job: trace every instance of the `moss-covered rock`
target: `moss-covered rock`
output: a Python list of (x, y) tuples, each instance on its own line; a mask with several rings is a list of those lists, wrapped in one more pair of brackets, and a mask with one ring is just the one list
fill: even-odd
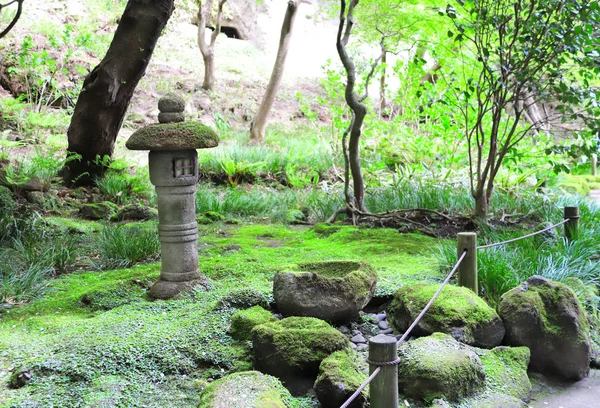
[(435, 333), (430, 336), (400, 344), (398, 350), (400, 360), (398, 378), (400, 390), (407, 396), (424, 400), (430, 402), (437, 398), (443, 397), (448, 400), (457, 401), (473, 394), (478, 390), (483, 387), (485, 379), (485, 370), (477, 354), (467, 346), (463, 345), (447, 334), (441, 333)]
[(269, 306), (270, 294), (262, 291), (250, 288), (241, 289), (233, 291), (225, 295), (221, 298), (218, 307), (230, 307), (242, 309), (246, 309), (255, 306), (259, 306), (266, 308)]
[[(314, 385), (314, 389), (323, 408), (338, 408), (357, 390), (368, 377), (368, 366), (365, 360), (359, 357), (355, 351), (351, 349), (345, 349), (334, 353), (322, 361), (319, 368), (319, 374)], [(348, 408), (362, 408), (367, 406), (368, 396), (368, 392), (366, 388), (352, 403)]]
[(158, 211), (154, 208), (142, 205), (136, 204), (131, 204), (125, 206), (118, 211), (116, 217), (119, 221), (130, 220), (151, 220), (158, 219)]
[(341, 333), (322, 320), (306, 317), (290, 317), (281, 320), (256, 326), (252, 331), (253, 347), (255, 355), (255, 365), (260, 371), (283, 378), (295, 373), (307, 376), (316, 375), (321, 361), (335, 352), (351, 346), (349, 340)]
[(92, 310), (97, 311), (104, 311), (109, 310), (131, 303), (146, 300), (146, 291), (143, 286), (132, 282), (128, 282), (117, 285), (112, 285), (91, 291), (83, 295), (81, 299), (81, 303)]
[(212, 383), (205, 388), (200, 395), (200, 402), (197, 408), (286, 408), (290, 407), (291, 396), (278, 379), (268, 375), (255, 371), (247, 371), (229, 375)]
[(155, 124), (147, 126), (137, 131), (130, 137), (126, 143), (126, 147), (131, 150), (144, 150), (163, 151), (174, 150), (195, 149), (212, 148), (217, 146), (219, 141), (218, 137), (213, 129), (198, 122), (181, 122), (175, 123)]
[(285, 316), (310, 316), (337, 323), (344, 323), (357, 316), (359, 312), (371, 299), (375, 290), (377, 279), (377, 273), (371, 266), (363, 262), (343, 261), (328, 261), (324, 262), (314, 262), (291, 265), (276, 273), (273, 286), (273, 294), (278, 308)]
[(329, 223), (319, 223), (321, 224), (316, 224), (313, 228), (314, 232), (320, 235), (327, 236), (329, 236), (335, 233), (340, 231), (342, 227), (338, 225), (336, 225)]
[(81, 206), (79, 211), (81, 216), (86, 219), (92, 220), (109, 219), (114, 218), (118, 210), (118, 206), (111, 202), (105, 201), (106, 202), (85, 204)]
[(499, 305), (499, 312), (506, 326), (506, 335), (505, 342), (510, 345), (530, 347), (531, 353), (531, 370), (571, 380), (578, 380), (588, 375), (591, 352), (588, 321), (586, 315), (573, 291), (564, 284), (548, 280), (540, 276), (533, 276), (519, 286), (504, 294)]
[(530, 350), (526, 347), (509, 347), (501, 346), (488, 351), (487, 350), (480, 352), (480, 360), (484, 367), (486, 378), (486, 386), (489, 390), (493, 390), (494, 394), (511, 396), (519, 400), (529, 401), (531, 390), (531, 384), (527, 374), (527, 370), (530, 358)]
[(230, 332), (232, 337), (238, 340), (250, 340), (252, 336), (251, 332), (254, 327), (259, 325), (277, 320), (271, 312), (259, 306), (255, 306), (248, 309), (236, 312), (232, 317)]
[(160, 112), (167, 113), (182, 113), (185, 109), (185, 100), (181, 96), (174, 93), (168, 93), (159, 99), (158, 104), (158, 108)]
[[(473, 292), (467, 288), (448, 285), (444, 289), (412, 332), (417, 335), (428, 335), (435, 332), (440, 332), (449, 334), (459, 341), (479, 347), (490, 348), (497, 346), (501, 343), (505, 333), (504, 325), (495, 310)], [(394, 298), (388, 309), (388, 320), (392, 327), (401, 332), (405, 332), (440, 287), (436, 284), (419, 284), (421, 285), (404, 286), (395, 293)]]

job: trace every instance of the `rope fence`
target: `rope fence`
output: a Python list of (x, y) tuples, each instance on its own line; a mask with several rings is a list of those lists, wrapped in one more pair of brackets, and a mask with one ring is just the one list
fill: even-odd
[(504, 245), (526, 239), (554, 229), (560, 226), (565, 225), (565, 237), (570, 241), (576, 239), (579, 227), (579, 207), (564, 207), (564, 220), (541, 230), (516, 238), (497, 243), (477, 246), (477, 236), (475, 232), (459, 233), (457, 237), (457, 250), (458, 260), (436, 292), (413, 322), (397, 342), (395, 338), (385, 335), (379, 335), (369, 339), (369, 357), (367, 361), (372, 372), (365, 382), (339, 408), (348, 408), (367, 386), (372, 383), (370, 390), (370, 408), (398, 408), (398, 371), (397, 367), (400, 361), (397, 355), (397, 346), (408, 338), (413, 330), (423, 317), (456, 272), (459, 272), (458, 280), (459, 286), (464, 286), (478, 293), (477, 263), (477, 250), (485, 249)]

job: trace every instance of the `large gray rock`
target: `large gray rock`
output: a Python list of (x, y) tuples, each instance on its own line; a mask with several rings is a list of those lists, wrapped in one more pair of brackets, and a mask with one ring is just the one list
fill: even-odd
[(499, 305), (499, 313), (503, 320), (506, 328), (505, 342), (510, 345), (525, 346), (531, 350), (530, 370), (570, 380), (578, 380), (588, 376), (591, 351), (587, 318), (572, 290), (563, 284), (551, 281), (539, 276), (533, 276), (519, 286), (504, 294)]
[(256, 371), (247, 371), (229, 375), (212, 383), (205, 388), (200, 395), (200, 402), (197, 408), (288, 408), (291, 396), (278, 379), (261, 373)]
[[(359, 357), (355, 351), (351, 349), (346, 349), (334, 353), (322, 361), (319, 370), (319, 374), (313, 388), (323, 408), (339, 408), (362, 384), (368, 377), (368, 366), (364, 358)], [(351, 404), (348, 408), (362, 408), (368, 406), (368, 392), (364, 390)]]
[[(444, 288), (440, 295), (414, 329), (413, 333), (418, 336), (428, 335), (437, 332), (450, 334), (458, 341), (478, 347), (489, 348), (495, 347), (501, 343), (505, 333), (504, 325), (495, 310), (473, 292), (467, 288), (448, 285)], [(388, 309), (388, 320), (392, 327), (401, 332), (405, 332), (440, 287), (436, 284), (423, 284), (402, 287), (395, 293), (394, 298)]]
[(430, 401), (441, 396), (450, 401), (457, 401), (472, 395), (484, 386), (485, 378), (485, 371), (479, 357), (472, 349), (458, 342), (452, 336), (442, 333), (435, 333), (430, 336), (399, 344), (398, 355), (400, 359), (398, 375), (399, 387), (401, 393), (409, 397)]
[(357, 316), (359, 312), (371, 299), (375, 290), (377, 275), (376, 271), (369, 265), (365, 263), (349, 261), (328, 261), (322, 262), (301, 263), (289, 266), (275, 275), (273, 287), (274, 298), (280, 312), (287, 316), (307, 316), (319, 318), (331, 322), (344, 323)]
[(350, 347), (350, 343), (344, 335), (322, 320), (306, 317), (290, 317), (285, 319), (256, 326), (252, 331), (253, 349), (255, 356), (255, 367), (261, 371), (282, 378), (286, 378), (293, 374), (298, 374), (306, 376), (316, 375), (322, 360), (337, 351)]

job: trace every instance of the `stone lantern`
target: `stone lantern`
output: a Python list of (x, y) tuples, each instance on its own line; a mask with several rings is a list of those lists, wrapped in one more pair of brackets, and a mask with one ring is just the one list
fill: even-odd
[(149, 167), (151, 183), (156, 187), (159, 217), (159, 235), (161, 246), (161, 269), (160, 278), (150, 289), (150, 296), (157, 299), (169, 299), (183, 291), (206, 283), (206, 278), (199, 272), (197, 247), (198, 231), (195, 209), (195, 201), (196, 185), (198, 180), (197, 149), (212, 148), (218, 146), (218, 137), (211, 128), (196, 122), (184, 122), (183, 112), (185, 104), (181, 98), (173, 95), (167, 95), (159, 101), (159, 124), (153, 124), (136, 131), (125, 144), (129, 150), (149, 150)]

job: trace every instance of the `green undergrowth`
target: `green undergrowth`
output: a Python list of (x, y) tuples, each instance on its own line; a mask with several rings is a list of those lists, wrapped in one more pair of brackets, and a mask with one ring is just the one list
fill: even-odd
[[(98, 272), (76, 272), (53, 279), (45, 295), (26, 306), (9, 309), (0, 315), (0, 407), (65, 406), (191, 407), (197, 405), (199, 393), (208, 378), (219, 378), (227, 373), (251, 369), (248, 342), (234, 340), (228, 333), (232, 315), (239, 309), (259, 304), (266, 307), (271, 296), (272, 278), (278, 266), (294, 262), (345, 259), (363, 260), (372, 264), (379, 273), (379, 294), (393, 293), (402, 284), (437, 280), (439, 276), (430, 248), (434, 239), (418, 235), (402, 234), (390, 229), (369, 230), (342, 226), (335, 233), (321, 234), (311, 229), (258, 224), (238, 226), (216, 224), (202, 228), (199, 249), (200, 270), (210, 279), (209, 292), (197, 291), (178, 300), (149, 302), (145, 291), (159, 275), (160, 265), (156, 263), (136, 266), (132, 268)], [(8, 388), (8, 380), (23, 373), (32, 376), (27, 386), (15, 389)]]

